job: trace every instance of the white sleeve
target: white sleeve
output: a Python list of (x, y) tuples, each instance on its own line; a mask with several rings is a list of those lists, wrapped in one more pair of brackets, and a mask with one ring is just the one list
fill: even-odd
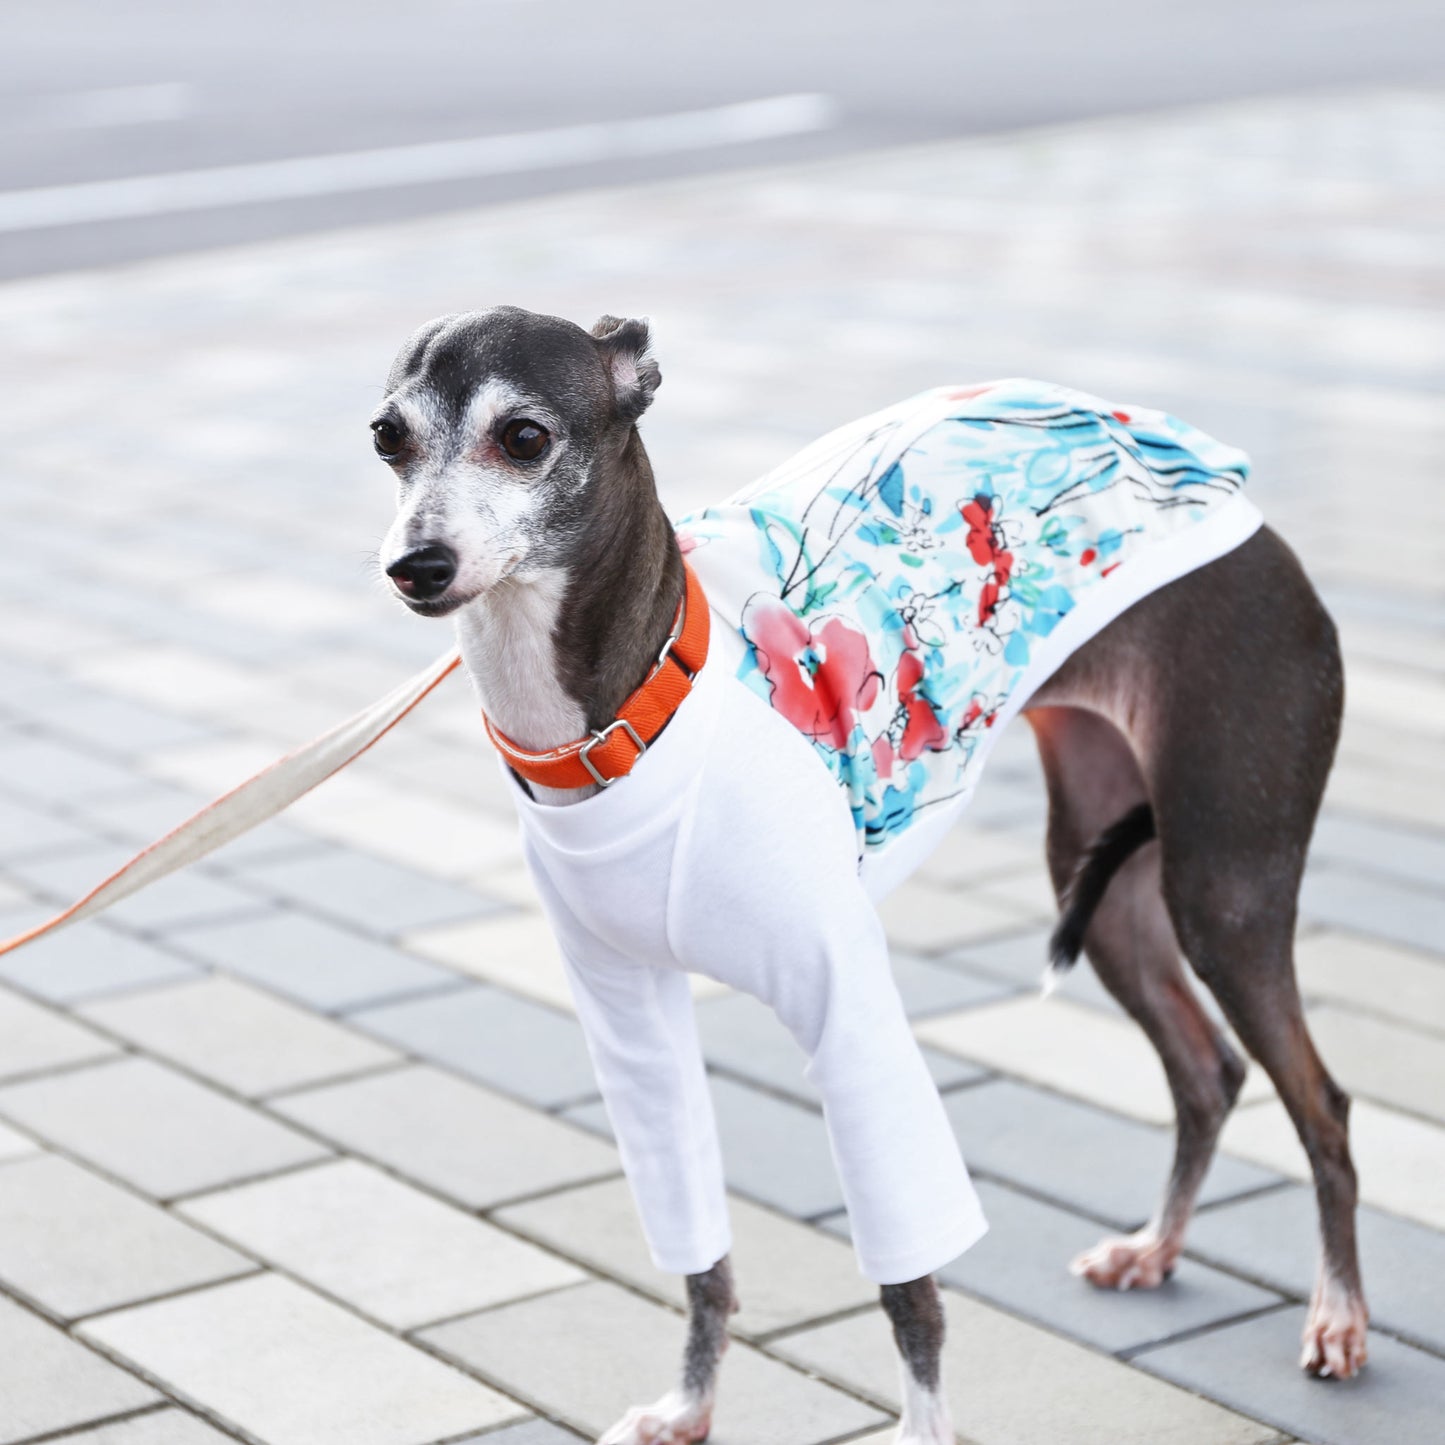
[(578, 922), (534, 856), (528, 858), (565, 961), (569, 981), (603, 1098), (654, 1263), (666, 1272), (689, 1275), (707, 1270), (729, 1251), (731, 1243), (721, 1157), (687, 974), (679, 969), (651, 966), (622, 956)]
[(710, 783), (700, 790), (679, 846), (668, 926), (676, 958), (767, 1003), (808, 1055), (807, 1074), (818, 1088), (862, 1271), (877, 1283), (905, 1282), (937, 1269), (975, 1242), (987, 1227), (936, 1088), (911, 1030), (893, 977), (883, 927), (857, 873), (855, 829), (840, 789), (797, 731), (740, 688), (740, 699), (716, 735)]

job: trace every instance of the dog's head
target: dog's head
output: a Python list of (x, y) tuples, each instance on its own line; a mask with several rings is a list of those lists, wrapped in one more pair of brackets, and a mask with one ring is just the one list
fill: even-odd
[(386, 397), (370, 421), (375, 449), (398, 477), (398, 513), (382, 546), (381, 564), (397, 593), (414, 612), (442, 617), (480, 596), (505, 578), (560, 565), (579, 530), (594, 483), (621, 452), (662, 378), (650, 354), (647, 322), (604, 317), (588, 332), (565, 320), (505, 306), (441, 319), (423, 326), (403, 346), (388, 377)]

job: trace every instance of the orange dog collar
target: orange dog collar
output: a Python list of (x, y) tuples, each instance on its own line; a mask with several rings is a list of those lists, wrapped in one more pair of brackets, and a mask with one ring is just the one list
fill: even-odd
[(527, 751), (510, 740), (483, 715), (489, 737), (511, 767), (529, 782), (555, 789), (572, 789), (594, 785), (605, 788), (628, 773), (691, 691), (694, 679), (706, 660), (709, 637), (709, 611), (705, 595), (692, 569), (684, 563), (685, 591), (667, 641), (656, 664), (641, 685), (624, 701), (614, 721), (585, 738), (542, 752)]

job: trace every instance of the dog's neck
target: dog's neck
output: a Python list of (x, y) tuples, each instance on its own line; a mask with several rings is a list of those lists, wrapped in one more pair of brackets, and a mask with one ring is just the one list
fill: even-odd
[[(569, 743), (614, 720), (619, 707), (652, 668), (669, 633), (684, 586), (683, 566), (671, 524), (658, 498), (651, 466), (634, 427), (613, 457), (600, 460), (587, 490), (588, 509), (564, 562), (507, 579), (457, 614), (457, 635), (463, 657), (489, 719), (507, 736), (527, 750), (543, 750)], [(562, 804), (583, 800), (597, 789), (558, 790), (531, 785), (537, 801)]]

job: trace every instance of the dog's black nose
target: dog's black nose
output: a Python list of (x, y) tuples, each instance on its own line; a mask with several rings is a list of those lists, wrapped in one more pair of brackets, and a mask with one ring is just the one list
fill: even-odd
[(431, 601), (441, 596), (451, 584), (457, 572), (457, 559), (450, 549), (440, 544), (428, 544), (409, 553), (387, 567), (386, 571), (401, 593), (407, 598), (420, 601)]

